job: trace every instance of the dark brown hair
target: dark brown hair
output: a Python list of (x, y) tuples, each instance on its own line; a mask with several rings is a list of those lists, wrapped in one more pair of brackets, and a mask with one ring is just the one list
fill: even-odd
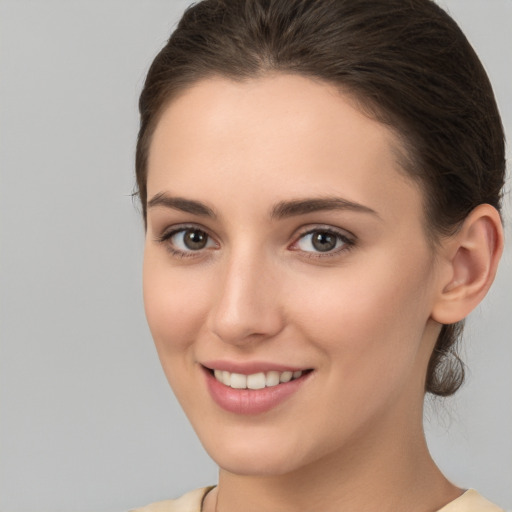
[[(184, 14), (177, 28), (150, 67), (139, 101), (141, 120), (136, 153), (136, 168), (138, 191), (145, 220), (147, 196), (146, 186), (148, 153), (153, 132), (166, 105), (182, 91), (202, 79), (218, 75), (240, 81), (273, 72), (295, 73), (328, 82), (353, 95), (364, 112), (392, 128), (400, 136), (405, 156), (401, 162), (405, 172), (420, 184), (424, 193), (426, 231), (434, 242), (441, 236), (452, 234), (474, 207), (487, 202), (499, 210), (505, 170), (504, 133), (491, 85), (483, 67), (471, 46), (455, 22), (431, 0), (205, 0), (190, 7)], [(462, 331), (462, 323), (443, 326), (428, 366), (425, 388), (427, 392), (442, 396), (452, 395), (464, 381), (464, 366), (454, 347)]]

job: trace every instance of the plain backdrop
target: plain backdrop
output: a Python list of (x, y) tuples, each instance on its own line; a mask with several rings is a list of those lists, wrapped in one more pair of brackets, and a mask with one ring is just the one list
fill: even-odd
[[(189, 489), (216, 482), (216, 466), (206, 456), (179, 408), (162, 373), (145, 321), (141, 296), (142, 222), (130, 196), (134, 186), (133, 155), (138, 122), (137, 100), (147, 68), (189, 1), (145, 0), (0, 0), (0, 334), (1, 462), (0, 509), (4, 512), (116, 512), (178, 495)], [(456, 398), (427, 406), (426, 431), (434, 457), (449, 477), (461, 487), (473, 487), (505, 508), (512, 508), (512, 293), (511, 198), (505, 198), (508, 245), (495, 286), (483, 305), (473, 314), (465, 336), (464, 356), (469, 368), (468, 382)], [(494, 85), (506, 129), (512, 139), (512, 0), (442, 0), (476, 47)]]

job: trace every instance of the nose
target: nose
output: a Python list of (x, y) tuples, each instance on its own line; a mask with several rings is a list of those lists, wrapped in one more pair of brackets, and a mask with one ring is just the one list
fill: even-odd
[(251, 342), (260, 341), (274, 337), (284, 328), (284, 315), (279, 299), (279, 294), (280, 283), (270, 261), (265, 262), (264, 258), (246, 254), (233, 255), (229, 261), (225, 261), (223, 267), (218, 276), (217, 292), (214, 303), (209, 313), (208, 322), (208, 329), (224, 342), (237, 345), (245, 345)]

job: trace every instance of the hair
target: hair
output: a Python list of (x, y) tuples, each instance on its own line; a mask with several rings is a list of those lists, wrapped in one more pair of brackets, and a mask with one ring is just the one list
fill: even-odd
[[(136, 179), (144, 219), (146, 223), (147, 182), (147, 162), (152, 135), (165, 108), (174, 97), (201, 80), (215, 76), (241, 81), (277, 72), (298, 74), (333, 84), (356, 99), (362, 111), (374, 119), (386, 125), (398, 134), (405, 156), (400, 162), (404, 171), (423, 189), (426, 233), (433, 242), (454, 233), (471, 211), (479, 204), (488, 203), (500, 211), (505, 172), (504, 133), (492, 88), (483, 66), (461, 30), (451, 17), (431, 0), (204, 0), (188, 8), (165, 46), (156, 57), (150, 67), (139, 101), (141, 119), (136, 151)], [(464, 365), (457, 354), (456, 345), (462, 332), (463, 322), (442, 326), (427, 369), (425, 391), (440, 396), (448, 396), (456, 392), (464, 380)]]

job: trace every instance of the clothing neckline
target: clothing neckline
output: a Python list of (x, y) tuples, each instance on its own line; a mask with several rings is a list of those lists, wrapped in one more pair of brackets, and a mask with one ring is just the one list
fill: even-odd
[[(465, 490), (462, 494), (442, 507), (443, 508), (437, 510), (437, 512), (453, 512), (457, 512), (459, 509), (459, 505), (463, 505), (470, 502), (477, 501), (479, 505), (486, 505), (489, 507), (484, 510), (489, 510), (489, 512), (500, 511), (501, 509), (484, 498), (474, 489), (470, 488)], [(203, 503), (208, 493), (217, 487), (216, 485), (214, 486), (205, 487), (200, 501), (200, 507), (198, 512), (203, 512)]]

